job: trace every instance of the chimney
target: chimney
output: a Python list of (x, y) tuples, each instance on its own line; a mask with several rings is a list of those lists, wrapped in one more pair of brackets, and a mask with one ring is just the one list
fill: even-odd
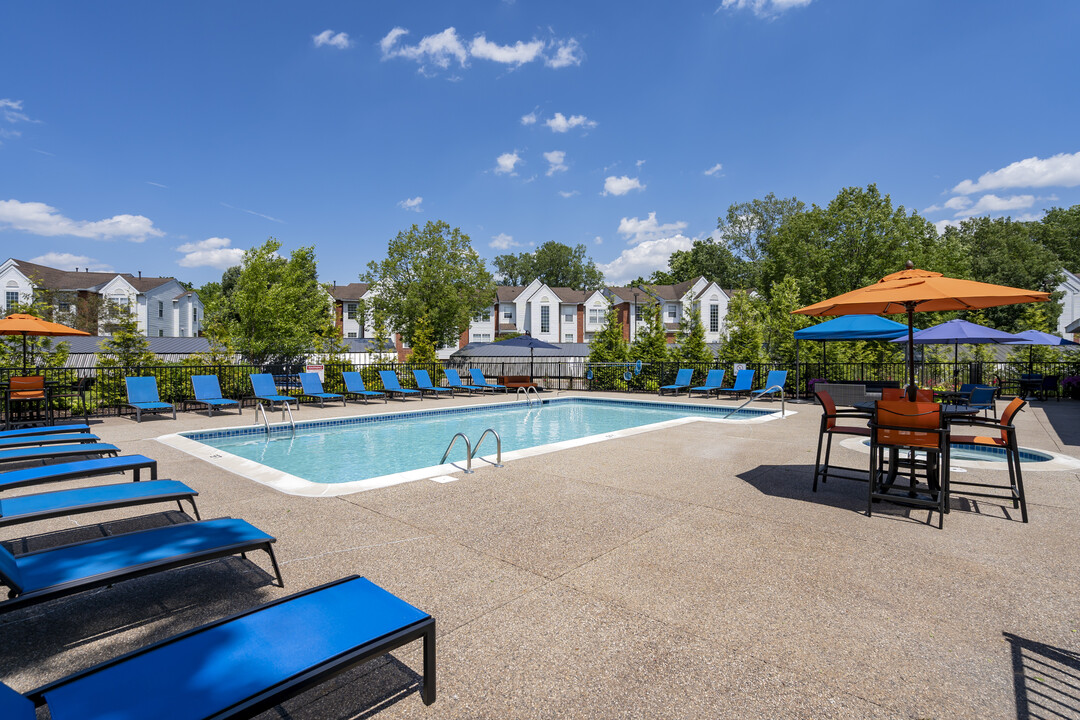
[(141, 280), (141, 270), (139, 270), (138, 272), (138, 276)]

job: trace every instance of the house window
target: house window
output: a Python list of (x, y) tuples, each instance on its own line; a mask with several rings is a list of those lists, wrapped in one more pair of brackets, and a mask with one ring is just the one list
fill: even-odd
[(473, 342), (490, 342), (491, 338), (490, 333), (473, 333), (472, 338)]
[(575, 319), (575, 309), (566, 309), (564, 312), (564, 322), (569, 323), (573, 323)]
[(635, 322), (639, 323), (643, 321), (642, 309), (641, 305), (635, 303)]
[(19, 303), (19, 295), (18, 291), (6, 291), (6, 308), (10, 310), (16, 307)]
[(605, 313), (604, 309), (600, 308), (590, 308), (589, 313), (589, 325), (598, 325), (603, 324)]
[(540, 309), (540, 332), (545, 334), (550, 332), (550, 307), (546, 305), (542, 305)]
[(157, 306), (158, 304), (158, 316), (159, 318), (163, 318), (163, 301), (158, 301)]
[(159, 329), (158, 332), (158, 337), (163, 337), (163, 329)]
[(677, 313), (677, 306), (673, 304), (667, 306), (667, 316), (670, 321), (675, 321)]
[(70, 303), (66, 301), (60, 301), (58, 304), (58, 308), (59, 312), (66, 312), (70, 311)]
[(197, 307), (193, 307), (192, 310), (192, 320), (193, 326), (198, 320), (198, 312)]
[(564, 338), (564, 342), (567, 343), (573, 343), (574, 341), (574, 334), (572, 333), (565, 333)]
[(478, 313), (473, 317), (473, 322), (478, 323), (485, 323), (490, 322), (491, 318), (490, 310), (485, 310)]
[(357, 333), (355, 332), (348, 332), (347, 335), (348, 338), (355, 338), (357, 337)]
[(346, 315), (347, 319), (354, 320), (356, 319), (357, 305), (356, 303), (346, 303)]
[(710, 304), (710, 332), (714, 333), (719, 332), (719, 327), (720, 323), (719, 318), (719, 304)]
[(509, 311), (505, 311), (503, 314), (503, 319), (508, 321), (512, 321), (513, 319), (513, 311), (511, 310)]

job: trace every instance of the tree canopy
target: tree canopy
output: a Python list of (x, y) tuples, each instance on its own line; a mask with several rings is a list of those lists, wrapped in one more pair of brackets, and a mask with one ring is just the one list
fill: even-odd
[(550, 287), (565, 287), (580, 290), (596, 290), (604, 285), (604, 275), (588, 255), (585, 245), (580, 244), (573, 247), (554, 241), (548, 241), (532, 252), (496, 256), (493, 262), (503, 285), (526, 285), (538, 278)]
[(382, 316), (392, 329), (401, 334), (404, 342), (411, 345), (416, 335), (418, 319), (426, 317), (431, 326), (433, 339), (438, 346), (452, 345), (469, 326), (472, 316), (491, 304), (494, 293), (494, 282), (483, 261), (472, 247), (468, 235), (440, 220), (427, 222), (422, 229), (415, 224), (407, 231), (400, 232), (389, 242), (387, 256), (382, 260), (369, 262), (367, 271), (360, 279), (373, 284), (373, 312)]

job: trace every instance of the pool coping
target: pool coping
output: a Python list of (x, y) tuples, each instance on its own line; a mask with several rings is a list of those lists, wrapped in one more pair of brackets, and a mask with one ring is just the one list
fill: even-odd
[[(1035, 471), (1061, 471), (1074, 472), (1080, 470), (1080, 459), (1054, 451), (1035, 448), (1020, 447), (1020, 451), (1035, 452), (1051, 456), (1049, 460), (1036, 462), (1026, 461), (1022, 462), (1022, 472)], [(981, 461), (950, 458), (950, 468), (954, 471), (958, 469), (962, 472), (967, 469), (992, 470), (1008, 472), (1008, 463), (1003, 461)], [(870, 447), (864, 444), (866, 439), (858, 437), (844, 439), (839, 445), (854, 451), (869, 455)]]
[[(233, 454), (190, 438), (179, 432), (156, 437), (158, 442), (210, 463), (218, 467), (286, 494), (307, 497), (337, 497), (419, 480), (440, 478), (466, 472), (465, 463), (448, 463), (342, 483), (317, 483)], [(706, 422), (726, 424), (756, 424), (794, 415), (796, 411), (773, 412), (739, 420), (696, 415), (506, 452), (502, 456), (503, 463), (510, 461), (678, 426), (694, 422)], [(403, 410), (339, 417), (328, 420), (301, 421), (298, 426), (343, 426), (358, 418), (386, 418), (432, 414), (425, 410)], [(694, 406), (668, 400), (623, 400), (603, 398), (605, 402), (631, 404), (652, 404), (677, 405), (684, 408)], [(218, 428), (212, 431), (185, 431), (189, 433), (226, 433), (243, 430), (246, 435), (253, 425)], [(517, 400), (503, 400), (497, 402), (472, 405), (466, 407), (485, 409), (507, 405), (518, 405)], [(490, 454), (473, 458), (474, 466), (495, 465), (496, 455)], [(587, 396), (565, 395), (547, 400), (548, 403), (562, 399), (591, 399)], [(444, 408), (442, 412), (451, 412), (456, 408)]]

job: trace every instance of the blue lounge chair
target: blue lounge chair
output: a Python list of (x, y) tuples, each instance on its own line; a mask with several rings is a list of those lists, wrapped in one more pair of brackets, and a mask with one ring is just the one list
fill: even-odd
[(142, 455), (103, 457), (93, 459), (12, 470), (0, 473), (0, 491), (21, 487), (75, 479), (80, 479), (115, 473), (122, 473), (128, 470), (133, 470), (133, 481), (139, 482), (141, 478), (141, 470), (145, 468), (149, 470), (151, 480), (157, 479), (157, 461)]
[(387, 370), (378, 371), (385, 392), (391, 397), (396, 393), (403, 402), (408, 395), (418, 395), (422, 402), (423, 398), (422, 392), (415, 390), (402, 388), (395, 372)]
[(413, 370), (413, 375), (416, 382), (417, 386), (421, 393), (428, 392), (437, 397), (442, 393), (449, 392), (451, 397), (454, 397), (454, 389), (450, 387), (441, 387), (433, 385), (431, 379), (427, 370)]
[(468, 390), (470, 396), (476, 391), (482, 392), (486, 389), (490, 389), (494, 393), (494, 387), (485, 388), (474, 385), (467, 385), (463, 383), (456, 369), (449, 368), (445, 368), (444, 372), (447, 379), (448, 387), (458, 390)]
[(385, 404), (387, 400), (386, 394), (378, 391), (367, 390), (363, 381), (362, 374), (358, 371), (344, 371), (342, 374), (345, 386), (345, 393), (346, 397), (356, 396), (362, 398), (366, 405), (371, 398), (382, 398)]
[(0, 582), (8, 588), (8, 599), (0, 602), (0, 614), (124, 580), (209, 560), (259, 550), (265, 550), (270, 557), (279, 585), (283, 583), (272, 545), (276, 539), (242, 520), (223, 518), (213, 520), (178, 524), (109, 536), (14, 556), (6, 548), (0, 547)]
[(787, 370), (773, 370), (768, 373), (764, 388), (751, 392), (752, 396), (759, 399), (764, 396), (781, 392), (786, 382)]
[(272, 374), (251, 374), (250, 377), (253, 393), (258, 401), (264, 401), (269, 403), (272, 410), (277, 402), (282, 404), (282, 412), (284, 416), (284, 405), (294, 404), (299, 408), (296, 398), (289, 396), (279, 394)]
[(997, 420), (997, 415), (995, 402), (996, 388), (991, 386), (976, 386), (971, 390), (969, 402), (967, 403), (969, 407), (975, 408), (984, 413), (989, 412), (991, 417)]
[(326, 400), (341, 400), (344, 408), (346, 401), (344, 395), (325, 392), (321, 381), (317, 373), (300, 373), (299, 377), (301, 384), (302, 397), (310, 397), (319, 401), (320, 407), (324, 407)]
[(688, 396), (692, 396), (695, 391), (703, 393), (705, 397), (714, 392), (719, 396), (719, 391), (723, 384), (723, 378), (725, 373), (725, 369), (712, 369), (708, 371), (703, 386), (691, 387), (688, 392)]
[(223, 398), (219, 380), (216, 375), (196, 375), (191, 378), (195, 399), (189, 402), (205, 405), (208, 417), (212, 417), (215, 408), (237, 406), (238, 414), (242, 414), (241, 403), (237, 400)]
[(493, 393), (497, 389), (501, 389), (505, 392), (508, 392), (508, 388), (504, 385), (496, 383), (489, 383), (479, 369), (470, 369), (469, 372), (473, 382), (473, 385), (480, 387), (483, 389), (491, 389)]
[(10, 438), (19, 437), (27, 435), (43, 435), (61, 433), (89, 433), (91, 427), (86, 424), (74, 424), (70, 425), (61, 425), (30, 427), (4, 431), (0, 431), (0, 438)]
[(753, 369), (744, 369), (737, 372), (735, 383), (733, 387), (721, 388), (719, 392), (726, 392), (736, 397), (742, 393), (750, 393), (752, 389), (753, 379), (755, 372)]
[(194, 499), (198, 493), (180, 482), (171, 480), (152, 480), (147, 482), (113, 484), (40, 493), (0, 499), (0, 526), (7, 526), (31, 521), (145, 504), (175, 501), (183, 512), (182, 500), (190, 501), (196, 520), (200, 518)]
[(423, 640), (422, 702), (430, 706), (436, 699), (435, 619), (366, 579), (352, 576), (286, 597), (188, 631), (60, 679), (22, 695), (0, 683), (0, 715), (7, 720), (35, 720), (37, 707), (47, 707), (52, 720), (176, 717), (175, 708), (183, 708), (185, 718), (251, 718), (347, 670), (417, 640)]
[(689, 390), (693, 374), (693, 369), (688, 369), (684, 368), (679, 370), (673, 384), (659, 387), (659, 395), (663, 395), (667, 391), (672, 392), (675, 396), (683, 389)]
[(74, 444), (62, 445), (39, 448), (19, 448), (4, 450), (0, 450), (0, 463), (7, 462), (23, 462), (39, 460), (49, 460), (66, 457), (77, 456), (88, 456), (119, 455), (119, 449), (115, 445), (103, 443), (78, 443)]
[(126, 377), (125, 381), (127, 392), (127, 406), (135, 408), (137, 422), (141, 422), (141, 416), (142, 412), (156, 413), (171, 412), (174, 420), (177, 418), (175, 408), (172, 404), (163, 402), (160, 399), (155, 376), (146, 376), (144, 377)]
[(92, 443), (101, 439), (97, 436), (87, 433), (60, 433), (45, 435), (26, 435), (8, 438), (0, 438), (0, 449), (36, 446), (43, 446), (74, 443)]

